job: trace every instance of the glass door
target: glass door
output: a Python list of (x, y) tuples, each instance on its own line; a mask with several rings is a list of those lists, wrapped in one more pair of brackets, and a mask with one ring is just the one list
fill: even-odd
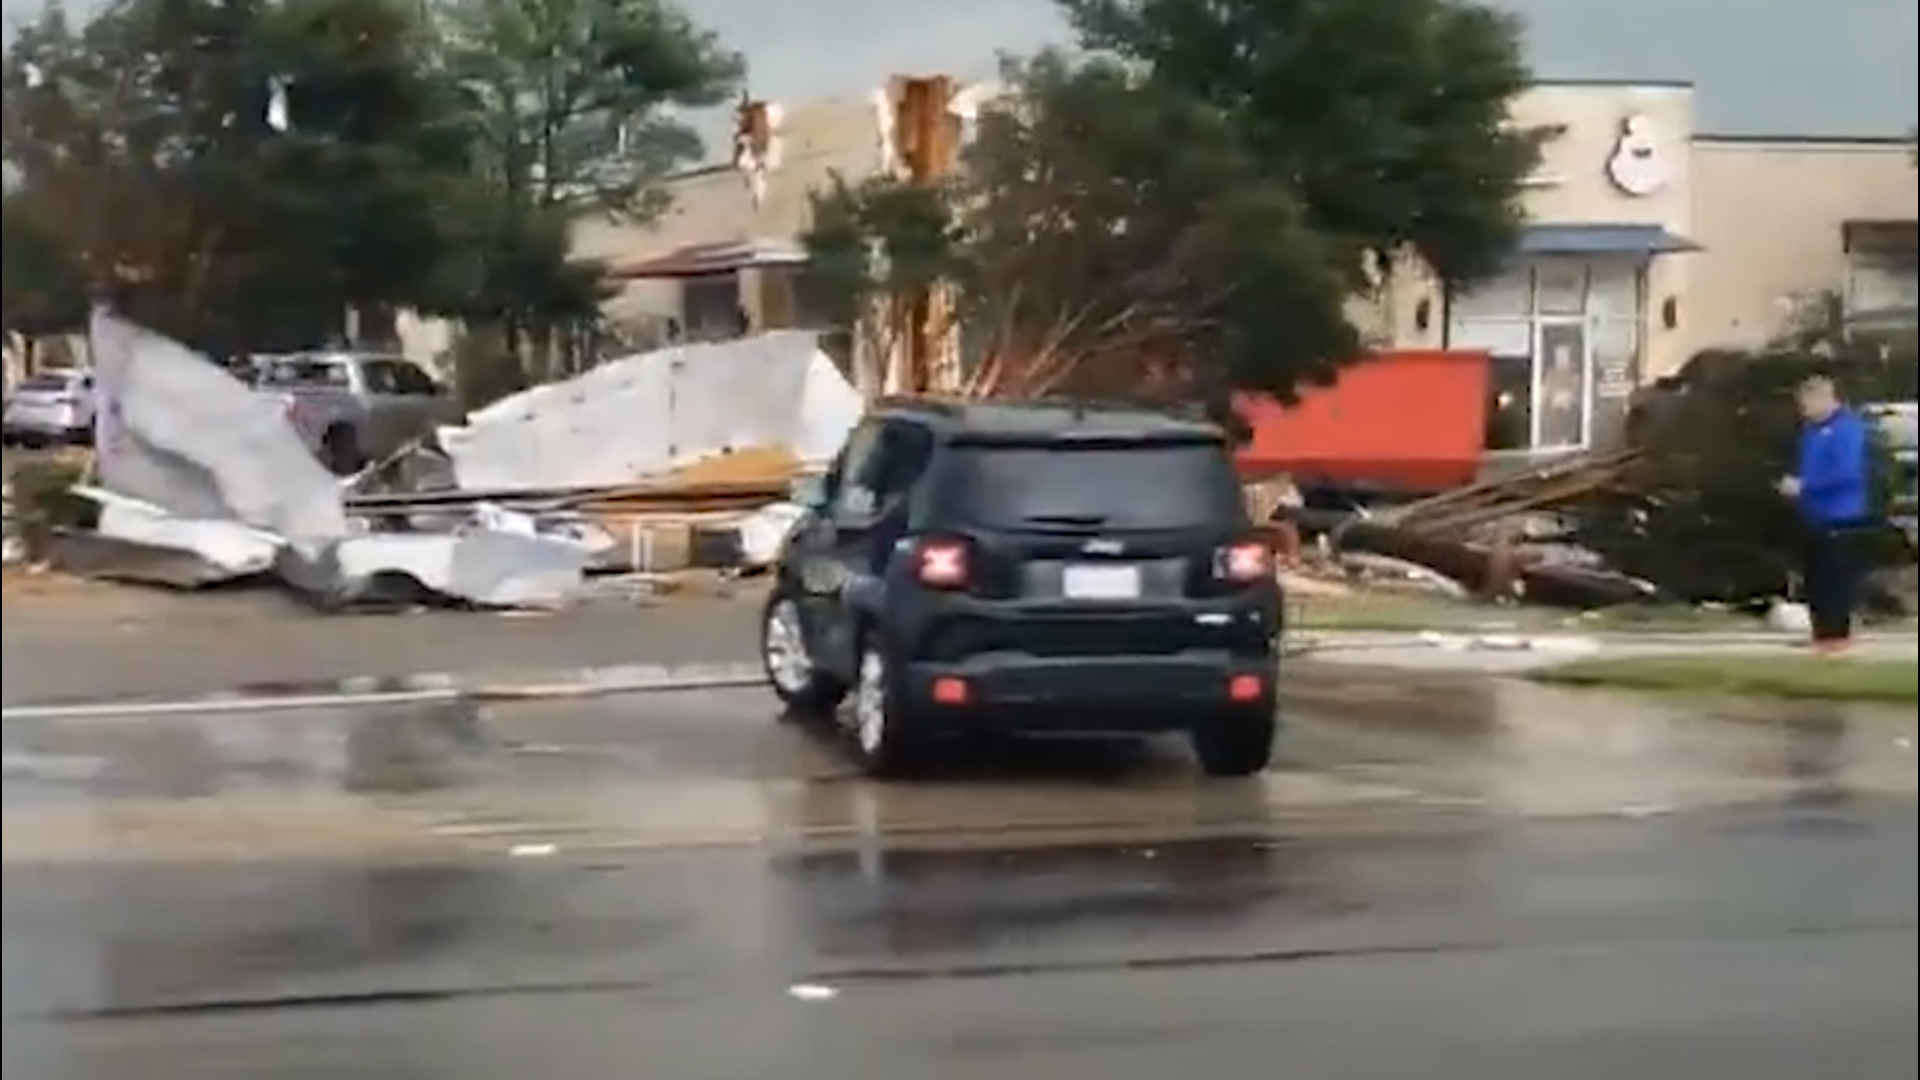
[(1591, 415), (1589, 342), (1585, 318), (1543, 318), (1537, 325), (1534, 358), (1533, 444), (1538, 449), (1579, 449), (1589, 444)]

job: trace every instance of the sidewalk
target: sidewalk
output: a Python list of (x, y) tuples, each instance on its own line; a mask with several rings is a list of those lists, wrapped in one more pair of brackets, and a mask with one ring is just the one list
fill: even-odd
[[(1494, 675), (1519, 674), (1591, 656), (1655, 656), (1713, 652), (1800, 655), (1805, 651), (1799, 638), (1773, 632), (1705, 633), (1522, 634), (1384, 633), (1356, 632), (1315, 635), (1304, 633), (1289, 638), (1289, 654), (1315, 663), (1479, 673)], [(1920, 636), (1908, 633), (1868, 633), (1861, 636), (1854, 655), (1872, 659), (1920, 659)]]

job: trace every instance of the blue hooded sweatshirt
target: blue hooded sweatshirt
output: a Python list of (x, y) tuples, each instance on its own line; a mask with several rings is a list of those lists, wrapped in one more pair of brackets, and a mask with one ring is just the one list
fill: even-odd
[(1822, 421), (1803, 424), (1799, 438), (1797, 475), (1802, 486), (1797, 503), (1803, 519), (1814, 525), (1834, 525), (1863, 521), (1869, 516), (1871, 495), (1870, 442), (1866, 421), (1851, 409), (1841, 408)]

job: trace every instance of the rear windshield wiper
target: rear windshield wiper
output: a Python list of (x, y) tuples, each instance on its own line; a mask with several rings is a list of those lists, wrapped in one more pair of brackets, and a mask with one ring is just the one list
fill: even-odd
[(1022, 516), (1022, 522), (1027, 524), (1089, 527), (1099, 525), (1107, 521), (1111, 515), (1101, 514), (1037, 514)]

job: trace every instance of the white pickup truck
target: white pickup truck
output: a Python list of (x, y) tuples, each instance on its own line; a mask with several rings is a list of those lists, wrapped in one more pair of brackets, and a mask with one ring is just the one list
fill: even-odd
[(318, 352), (259, 358), (254, 365), (256, 389), (279, 402), (287, 417), (319, 459), (338, 475), (352, 475), (431, 431), (436, 425), (457, 422), (461, 412), (449, 393), (423, 369), (402, 357), (350, 352)]

